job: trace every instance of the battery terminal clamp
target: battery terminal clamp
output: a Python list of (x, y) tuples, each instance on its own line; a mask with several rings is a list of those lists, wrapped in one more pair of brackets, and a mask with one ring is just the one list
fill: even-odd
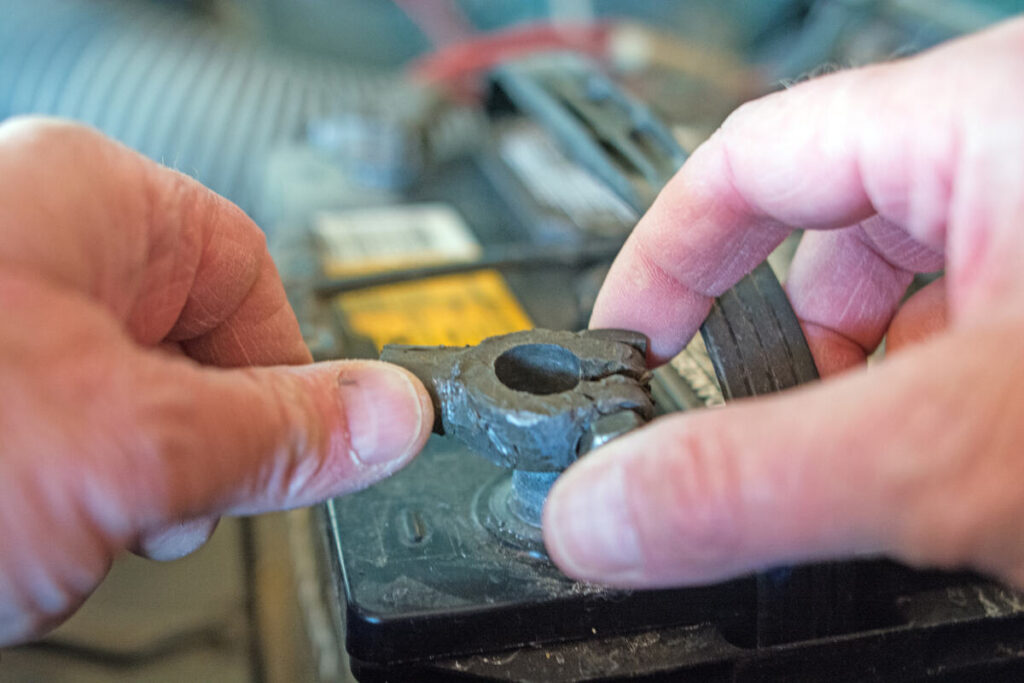
[(463, 347), (386, 345), (380, 359), (406, 367), (426, 385), (435, 409), (434, 432), (457, 438), (478, 454), (513, 472), (496, 480), (482, 497), (479, 512), (482, 522), (506, 542), (538, 554), (544, 553), (539, 530), (543, 502), (557, 475), (588, 451), (650, 420), (654, 410), (649, 386), (650, 376), (645, 363), (647, 339), (643, 334), (621, 330), (591, 330), (576, 332), (537, 329), (490, 337), (476, 346)]

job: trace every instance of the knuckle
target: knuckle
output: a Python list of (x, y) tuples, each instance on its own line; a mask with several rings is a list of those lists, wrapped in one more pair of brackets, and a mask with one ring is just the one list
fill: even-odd
[(20, 115), (11, 117), (0, 123), (0, 130), (14, 137), (35, 142), (41, 142), (48, 136), (56, 135), (69, 136), (77, 139), (82, 136), (94, 136), (95, 132), (90, 128), (82, 124), (70, 120), (53, 117), (34, 115)]
[(308, 393), (296, 390), (288, 381), (273, 381), (264, 373), (250, 369), (243, 370), (258, 387), (257, 391), (263, 396), (266, 402), (267, 421), (278, 434), (267, 467), (262, 468), (256, 487), (276, 500), (288, 500), (304, 487), (313, 475), (309, 470), (309, 464), (319, 461), (322, 452), (319, 431), (310, 409)]
[[(170, 518), (187, 518), (226, 513), (245, 514), (315, 502), (333, 492), (328, 488), (339, 480), (334, 471), (345, 466), (346, 452), (331, 428), (337, 418), (328, 412), (330, 384), (304, 369), (237, 368), (230, 370), (202, 370), (180, 361), (177, 371), (186, 374), (187, 392), (150, 387), (141, 390), (135, 421), (138, 426), (124, 451), (134, 453), (130, 467), (131, 509), (135, 511), (136, 528), (156, 527)], [(159, 375), (166, 381), (169, 365)]]
[(688, 418), (675, 421), (670, 427), (667, 453), (659, 459), (657, 470), (649, 472), (651, 489), (663, 488), (664, 502), (660, 509), (677, 555), (681, 554), (690, 564), (699, 563), (712, 568), (730, 560), (741, 543), (740, 507), (741, 493), (734, 446), (724, 430), (718, 426), (721, 420)]
[(338, 416), (331, 413), (328, 406), (335, 404), (322, 377), (302, 370), (281, 373), (244, 369), (258, 386), (257, 393), (266, 401), (267, 441), (273, 445), (269, 450), (263, 467), (259, 470), (255, 487), (259, 495), (266, 495), (269, 503), (279, 506), (298, 504), (302, 501), (320, 500), (331, 492), (326, 488), (338, 480), (334, 470), (340, 468), (349, 451), (330, 427)]
[(253, 296), (266, 296), (257, 288), (269, 260), (265, 235), (238, 207), (181, 173), (147, 163), (145, 222), (153, 235), (159, 236), (162, 243), (173, 245), (176, 267), (173, 277), (187, 297), (182, 303), (183, 310), (170, 333), (173, 339), (194, 339), (210, 332), (237, 312)]
[(171, 232), (177, 234), (191, 227), (201, 228), (206, 243), (226, 226), (232, 226), (231, 238), (237, 245), (238, 253), (259, 255), (266, 250), (266, 236), (259, 228), (236, 204), (207, 188), (191, 177), (179, 171), (152, 163), (150, 167), (150, 212), (154, 219), (162, 221), (170, 227), (177, 228)]
[(54, 163), (58, 161), (77, 164), (83, 151), (90, 152), (97, 147), (111, 142), (98, 130), (74, 121), (54, 117), (34, 116), (17, 116), (0, 123), (0, 142), (12, 146), (12, 150), (27, 159), (42, 163)]
[[(244, 442), (261, 429), (265, 421), (253, 420), (247, 431), (240, 433), (226, 420), (221, 398), (209, 392), (202, 380), (202, 370), (186, 359), (153, 357), (139, 354), (112, 376), (109, 397), (113, 404), (102, 424), (110, 445), (102, 454), (102, 488), (130, 525), (133, 533), (162, 524), (168, 519), (204, 512), (203, 507), (211, 502), (217, 482), (223, 481), (232, 465), (231, 451), (245, 449), (233, 442), (237, 440)], [(243, 402), (235, 401), (229, 411), (247, 412)]]
[(192, 437), (191, 412), (188, 398), (173, 396), (170, 391), (157, 393), (143, 389), (134, 395), (133, 405), (126, 407), (107, 423), (112, 443), (103, 455), (103, 486), (110, 505), (116, 507), (124, 520), (131, 520), (133, 528), (145, 527), (171, 514), (182, 502), (183, 494), (194, 486), (196, 482), (209, 474), (187, 466), (187, 456), (194, 454), (198, 445)]
[(744, 130), (749, 125), (751, 121), (756, 121), (759, 109), (763, 106), (763, 102), (768, 98), (762, 98), (745, 102), (731, 112), (723, 122), (720, 127), (718, 132), (724, 136), (731, 136), (737, 132)]

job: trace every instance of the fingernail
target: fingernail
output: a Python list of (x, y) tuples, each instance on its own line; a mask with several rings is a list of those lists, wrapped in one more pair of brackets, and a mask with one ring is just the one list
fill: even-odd
[(403, 461), (409, 457), (422, 429), (424, 419), (424, 408), (418, 388), (406, 372), (396, 367), (375, 361), (346, 367), (337, 380), (347, 419), (352, 455), (365, 465), (378, 465), (394, 461)]
[(584, 461), (568, 471), (556, 484), (547, 501), (544, 523), (545, 542), (552, 557), (567, 573), (577, 578), (602, 582), (626, 581), (643, 568), (643, 554), (631, 511), (622, 458), (605, 458), (603, 453), (590, 462)]

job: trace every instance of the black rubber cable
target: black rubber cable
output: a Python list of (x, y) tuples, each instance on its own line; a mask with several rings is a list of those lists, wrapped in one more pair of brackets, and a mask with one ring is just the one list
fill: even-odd
[(622, 240), (600, 240), (578, 245), (556, 245), (516, 244), (488, 248), (480, 258), (468, 261), (447, 262), (399, 270), (392, 270), (347, 278), (325, 279), (317, 284), (314, 291), (318, 297), (327, 298), (344, 293), (373, 287), (412, 281), (439, 276), (466, 273), (484, 269), (510, 270), (521, 269), (538, 269), (558, 267), (577, 268), (613, 260), (623, 244)]

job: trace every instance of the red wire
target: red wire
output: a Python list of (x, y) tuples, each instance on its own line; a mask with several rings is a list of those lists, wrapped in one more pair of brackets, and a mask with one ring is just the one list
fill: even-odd
[(501, 30), (443, 47), (414, 61), (408, 69), (412, 77), (423, 82), (446, 86), (457, 93), (465, 91), (475, 78), (501, 62), (537, 52), (556, 50), (574, 50), (602, 59), (607, 52), (611, 23), (566, 24), (534, 23)]

